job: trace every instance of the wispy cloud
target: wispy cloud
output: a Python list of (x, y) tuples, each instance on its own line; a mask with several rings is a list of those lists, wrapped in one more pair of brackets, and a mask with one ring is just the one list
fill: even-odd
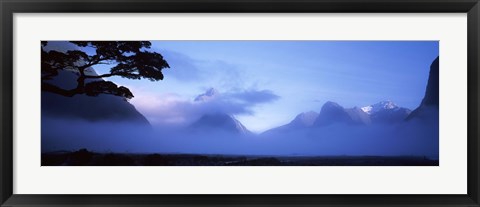
[(232, 91), (223, 93), (215, 94), (215, 96), (203, 101), (194, 101), (194, 97), (187, 99), (183, 98), (178, 95), (173, 93), (156, 95), (144, 93), (137, 94), (136, 98), (131, 101), (146, 118), (155, 125), (186, 125), (196, 120), (205, 114), (218, 113), (223, 113), (235, 115), (246, 114), (253, 115), (255, 106), (272, 102), (280, 98), (279, 96), (268, 90), (252, 90)]
[(195, 59), (182, 53), (168, 50), (163, 50), (161, 53), (167, 61), (171, 68), (165, 71), (164, 69), (165, 77), (170, 78), (174, 78), (179, 81), (189, 82), (208, 81), (215, 82), (220, 87), (226, 87), (230, 88), (235, 87), (240, 87), (243, 83), (243, 76), (238, 66), (221, 60), (207, 60)]
[(257, 104), (262, 103), (267, 103), (279, 99), (280, 97), (272, 92), (271, 90), (247, 90), (243, 91), (240, 91), (231, 93), (227, 93), (226, 96), (229, 99), (235, 99), (248, 103), (253, 103)]
[(181, 53), (176, 52), (167, 50), (168, 51), (162, 51), (161, 53), (170, 65), (170, 69), (164, 71), (166, 77), (170, 77), (175, 78), (182, 81), (192, 81), (201, 79), (202, 81), (205, 77), (205, 74), (201, 72), (201, 70), (198, 66), (202, 61), (195, 60), (188, 56)]

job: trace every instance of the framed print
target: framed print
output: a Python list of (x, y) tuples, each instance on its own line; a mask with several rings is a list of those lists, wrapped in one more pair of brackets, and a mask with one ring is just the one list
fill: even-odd
[(173, 206), (271, 206), (275, 205), (350, 206), (382, 205), (479, 206), (478, 102), (478, 34), (479, 6), (477, 0), (457, 1), (442, 0), (401, 2), (397, 1), (264, 1), (101, 1), (73, 2), (41, 1), (2, 1), (1, 98), (2, 129), (1, 144), (1, 206), (88, 206)]

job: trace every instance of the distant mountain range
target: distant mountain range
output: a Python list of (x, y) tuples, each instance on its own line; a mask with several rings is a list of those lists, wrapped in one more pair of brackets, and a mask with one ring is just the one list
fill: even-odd
[(296, 116), (294, 120), (287, 124), (276, 128), (271, 129), (263, 133), (284, 132), (308, 128), (316, 128), (334, 124), (355, 125), (386, 124), (398, 123), (404, 121), (411, 111), (406, 108), (397, 106), (396, 104), (390, 101), (382, 101), (378, 103), (363, 107), (344, 108), (336, 102), (328, 101), (322, 107), (319, 113), (312, 111), (302, 113)]
[(391, 101), (382, 101), (375, 104), (359, 108), (358, 107), (350, 108), (344, 108), (338, 104), (334, 102), (328, 102), (324, 104), (318, 117), (313, 126), (323, 126), (338, 123), (356, 125), (385, 124), (399, 122), (403, 121), (407, 117), (411, 111), (406, 108), (397, 106), (396, 104)]
[[(439, 58), (437, 57), (430, 66), (430, 72), (425, 94), (421, 104), (413, 111), (407, 108), (398, 106), (393, 102), (388, 100), (362, 107), (345, 108), (336, 102), (328, 101), (322, 107), (319, 113), (312, 111), (300, 113), (289, 123), (266, 131), (262, 134), (277, 133), (281, 133), (310, 128), (315, 128), (322, 127), (334, 124), (353, 125), (361, 126), (375, 124), (391, 124), (400, 123), (415, 119), (423, 119), (434, 120), (438, 119), (439, 88), (438, 83), (439, 75)], [(227, 114), (207, 114), (202, 117), (191, 126), (197, 128), (200, 126), (211, 128), (218, 128), (242, 134), (251, 133), (247, 128), (232, 116)], [(219, 92), (212, 88), (202, 94), (196, 97), (194, 101), (207, 101), (216, 96)]]
[[(411, 110), (398, 106), (391, 101), (382, 101), (378, 103), (363, 107), (345, 108), (335, 102), (327, 101), (322, 107), (319, 113), (314, 111), (304, 112), (297, 115), (292, 121), (285, 125), (275, 128), (269, 130), (264, 133), (281, 132), (285, 132), (308, 128), (322, 127), (334, 124), (359, 125), (382, 124), (390, 124), (404, 121), (406, 117), (410, 114)], [(208, 131), (217, 130), (231, 132), (238, 134), (251, 134), (251, 132), (239, 121), (232, 115), (224, 113), (212, 113), (210, 114), (205, 114), (192, 124), (191, 123), (190, 128), (199, 131)], [(212, 100), (220, 94), (215, 88), (209, 88), (206, 92), (199, 95), (193, 100), (196, 102), (207, 102)]]
[(383, 101), (369, 106), (363, 107), (362, 106), (361, 110), (368, 114), (370, 119), (372, 123), (393, 123), (403, 121), (411, 112), (411, 110), (407, 108), (397, 106), (396, 104), (390, 101)]

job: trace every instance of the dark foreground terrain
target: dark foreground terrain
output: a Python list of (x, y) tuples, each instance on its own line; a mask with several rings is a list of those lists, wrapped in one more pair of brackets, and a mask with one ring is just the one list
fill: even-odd
[(438, 166), (438, 160), (431, 160), (425, 157), (411, 156), (249, 156), (227, 155), (209, 155), (187, 154), (137, 154), (115, 153), (99, 153), (91, 152), (85, 149), (73, 152), (61, 151), (63, 152), (42, 153), (42, 166)]

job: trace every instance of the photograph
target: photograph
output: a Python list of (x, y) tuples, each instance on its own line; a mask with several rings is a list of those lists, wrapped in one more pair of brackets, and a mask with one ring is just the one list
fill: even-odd
[(480, 170), (479, 114), (480, 66), (479, 52), (480, 0), (417, 0), (409, 1), (387, 0), (311, 0), (305, 1), (283, 0), (254, 1), (166, 0), (95, 0), (70, 2), (65, 0), (0, 0), (2, 26), (0, 100), (1, 127), (0, 180), (0, 206), (224, 206), (228, 207), (307, 206), (480, 206), (479, 180)]
[(41, 166), (439, 166), (439, 41), (354, 40), (177, 40), (123, 41), (73, 41), (45, 40), (38, 43), (41, 48), (41, 145)]

